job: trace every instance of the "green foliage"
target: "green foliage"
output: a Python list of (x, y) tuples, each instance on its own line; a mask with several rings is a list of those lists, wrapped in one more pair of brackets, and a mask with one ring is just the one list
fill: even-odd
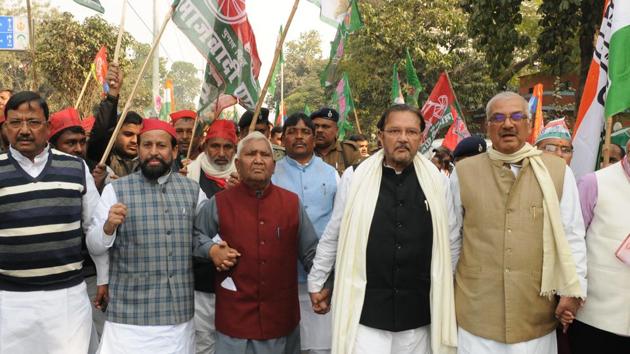
[(192, 63), (179, 61), (173, 63), (166, 77), (171, 79), (173, 83), (175, 102), (177, 110), (184, 109), (196, 109), (196, 104), (193, 99), (199, 94), (201, 82), (197, 77), (197, 68)]
[(376, 131), (375, 125), (381, 113), (390, 105), (391, 71), (394, 64), (404, 67), (405, 47), (409, 49), (416, 71), (425, 90), (419, 97), (420, 106), (424, 103), (442, 71), (448, 71), (462, 107), (465, 111), (474, 111), (480, 109), (493, 94), (495, 85), (483, 55), (473, 48), (466, 31), (466, 15), (458, 6), (458, 0), (433, 1), (429, 0), (395, 0), (391, 1), (363, 1), (359, 4), (365, 27), (349, 36), (348, 43), (340, 71), (348, 73), (362, 129), (368, 133)]
[[(283, 71), (284, 73), (284, 98), (287, 115), (297, 111), (302, 111), (305, 105), (312, 107), (319, 107), (325, 105), (324, 90), (320, 87), (319, 80), (319, 75), (325, 65), (325, 61), (322, 57), (320, 46), (321, 40), (318, 31), (309, 31), (300, 34), (300, 38), (285, 43), (284, 53), (285, 63)], [(276, 94), (271, 98), (268, 97), (267, 101), (268, 107), (274, 107), (276, 102), (280, 100), (280, 74), (277, 78)]]

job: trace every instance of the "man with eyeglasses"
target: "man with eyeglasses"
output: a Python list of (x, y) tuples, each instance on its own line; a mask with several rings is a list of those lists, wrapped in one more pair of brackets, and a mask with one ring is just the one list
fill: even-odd
[(458, 327), (458, 352), (463, 353), (516, 353), (545, 354), (557, 352), (556, 329), (559, 319), (565, 331), (574, 319), (582, 299), (586, 297), (586, 254), (583, 223), (576, 183), (571, 171), (563, 160), (538, 150), (526, 142), (532, 130), (527, 101), (515, 92), (502, 92), (493, 97), (486, 106), (487, 128), (493, 146), (487, 152), (459, 161), (450, 178), (457, 218), (457, 225), (451, 239), (455, 274), (455, 297)]
[(337, 258), (333, 296), (332, 354), (387, 354), (444, 353), (453, 352), (457, 339), (449, 242), (449, 234), (454, 232), (455, 221), (447, 179), (418, 149), (422, 142), (423, 119), (419, 110), (403, 104), (390, 106), (382, 115), (377, 125), (383, 148), (356, 166), (346, 168), (339, 186), (332, 217), (321, 238), (308, 280), (308, 286), (315, 311), (324, 312), (328, 310), (327, 292), (322, 290)]
[[(58, 353), (87, 354), (92, 324), (91, 308), (82, 271), (84, 259), (81, 250), (83, 234), (90, 227), (92, 213), (100, 197), (88, 168), (83, 160), (51, 148), (48, 142), (50, 125), (48, 121), (49, 112), (47, 102), (35, 92), (24, 91), (11, 96), (5, 107), (7, 137), (11, 145), (8, 152), (0, 155), (0, 247), (2, 254), (0, 258), (0, 353)], [(99, 273), (107, 261), (106, 257), (93, 257)]]
[(561, 119), (553, 120), (546, 125), (537, 138), (535, 144), (537, 148), (545, 153), (554, 154), (565, 160), (567, 165), (570, 165), (573, 154), (573, 149), (571, 135), (567, 126), (566, 125), (564, 118)]

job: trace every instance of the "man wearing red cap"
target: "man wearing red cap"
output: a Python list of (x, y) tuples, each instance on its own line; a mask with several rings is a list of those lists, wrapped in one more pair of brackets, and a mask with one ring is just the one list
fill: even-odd
[(193, 110), (179, 110), (181, 111), (174, 112), (170, 114), (172, 124), (176, 133), (179, 152), (173, 168), (176, 172), (183, 168), (182, 160), (186, 158), (191, 143), (192, 141), (192, 146), (190, 160), (195, 159), (199, 153), (198, 149), (200, 137), (193, 137), (193, 133), (196, 114)]
[[(100, 255), (109, 253), (110, 260), (109, 283), (109, 302), (104, 330), (99, 350), (100, 354), (117, 353), (194, 353), (194, 289), (192, 265), (193, 235), (193, 222), (199, 205), (205, 198), (197, 183), (176, 173), (171, 172), (171, 165), (177, 154), (177, 137), (174, 129), (170, 124), (154, 119), (146, 119), (139, 135), (139, 149), (140, 171), (114, 181), (106, 186), (94, 214), (93, 225), (88, 232), (87, 245), (92, 254)], [(97, 298), (98, 306), (103, 307), (102, 298)]]
[[(237, 141), (235, 124), (231, 121), (227, 120), (216, 120), (209, 126), (205, 139), (205, 151), (187, 166), (188, 177), (199, 183), (201, 188), (208, 198), (231, 185), (236, 184), (237, 180), (232, 176), (236, 171), (234, 161)], [(196, 353), (214, 353), (214, 345), (216, 341), (214, 322), (215, 304), (214, 283), (215, 271), (213, 265), (208, 261), (195, 258), (194, 267), (195, 289), (195, 317)]]

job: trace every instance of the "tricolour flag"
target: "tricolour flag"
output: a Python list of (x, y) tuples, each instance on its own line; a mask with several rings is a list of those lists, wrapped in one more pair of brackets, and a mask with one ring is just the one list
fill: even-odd
[(99, 0), (74, 0), (74, 2), (89, 8), (102, 14), (104, 14), (104, 9)]
[(349, 9), (350, 5), (350, 0), (307, 0), (310, 2), (320, 7), (320, 19), (324, 22), (333, 26), (337, 26), (342, 23)]
[(405, 103), (400, 84), (397, 66), (397, 64), (394, 64), (393, 68), (392, 81), (391, 96), (391, 100), (392, 104), (403, 104)]
[(161, 100), (161, 106), (159, 110), (159, 119), (165, 121), (169, 121), (169, 115), (175, 110), (174, 105), (175, 104), (174, 99), (174, 92), (172, 80), (166, 79), (163, 91), (163, 96)]
[(275, 119), (274, 126), (283, 126), (284, 122), (286, 119), (286, 109), (284, 103), (284, 102), (277, 101), (275, 109), (275, 114), (276, 118)]
[(627, 69), (630, 65), (630, 1), (623, 1), (606, 0), (604, 5), (603, 18), (583, 92), (579, 108), (573, 136), (574, 156), (572, 160), (571, 167), (577, 178), (595, 170), (598, 163), (598, 155), (601, 137), (604, 130), (605, 119), (630, 107), (630, 78), (627, 74)]
[(531, 144), (534, 144), (538, 136), (542, 131), (544, 127), (544, 120), (542, 111), (543, 101), (543, 84), (539, 83), (534, 86), (532, 95), (529, 101), (528, 106), (529, 111), (531, 116), (534, 120), (534, 124), (530, 135), (527, 141)]
[(456, 106), (455, 95), (447, 76), (446, 73), (442, 73), (439, 78), (428, 99), (422, 107), (422, 114), (424, 118), (426, 126), (424, 132), (424, 141), (420, 149), (423, 154), (430, 150), (433, 141), (441, 129), (452, 124), (454, 120), (453, 113), (449, 107)]
[(346, 73), (343, 73), (342, 79), (338, 83), (333, 95), (333, 106), (338, 112), (340, 116), (338, 123), (339, 132), (337, 137), (341, 140), (343, 140), (348, 130), (352, 129), (352, 125), (348, 120), (349, 114), (355, 109), (354, 104), (351, 98), (351, 92), (348, 77)]
[(464, 118), (461, 112), (456, 104), (455, 105), (451, 104), (447, 113), (453, 116), (454, 121), (448, 130), (443, 140), (442, 145), (453, 151), (459, 142), (465, 138), (471, 135), (467, 128)]
[(418, 102), (418, 98), (420, 93), (423, 89), (418, 77), (411, 57), (408, 48), (406, 50), (406, 65), (405, 69), (406, 73), (406, 81), (405, 89), (406, 93), (405, 98), (405, 102), (409, 105), (415, 107), (419, 106)]
[(175, 11), (173, 15), (173, 21), (186, 35), (196, 48), (207, 60), (206, 73), (200, 101), (200, 107), (205, 107), (218, 97), (211, 92), (218, 92), (216, 88), (221, 87), (223, 92), (237, 97), (243, 107), (253, 110), (259, 98), (260, 87), (257, 79), (261, 64), (257, 51), (255, 36), (248, 20), (244, 0), (176, 0), (173, 4)]

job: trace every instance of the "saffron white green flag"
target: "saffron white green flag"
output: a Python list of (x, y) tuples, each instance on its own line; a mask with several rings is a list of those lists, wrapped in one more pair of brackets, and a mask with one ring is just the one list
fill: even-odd
[(573, 135), (574, 156), (571, 167), (577, 179), (595, 170), (598, 163), (599, 147), (605, 124), (606, 118), (623, 111), (630, 106), (630, 77), (627, 73), (630, 62), (630, 11), (630, 1), (624, 0), (606, 0), (603, 13), (603, 17), (594, 52), (581, 100)]

